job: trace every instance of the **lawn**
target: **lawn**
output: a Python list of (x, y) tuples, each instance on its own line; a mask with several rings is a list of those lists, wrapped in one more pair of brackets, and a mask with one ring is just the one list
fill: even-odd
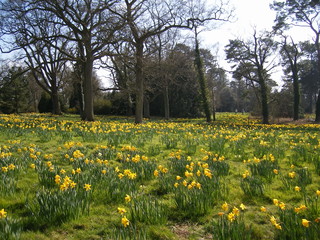
[(96, 122), (82, 122), (77, 115), (54, 116), (42, 114), (0, 115), (0, 239), (171, 239), (307, 239), (320, 239), (320, 124), (291, 124), (263, 125), (243, 114), (220, 113), (212, 124), (208, 124), (202, 119), (145, 120), (143, 124), (134, 125), (134, 119), (122, 117), (98, 117)]

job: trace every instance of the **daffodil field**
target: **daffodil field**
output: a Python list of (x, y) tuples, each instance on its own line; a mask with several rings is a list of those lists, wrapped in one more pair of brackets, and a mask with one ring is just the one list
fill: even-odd
[(262, 125), (245, 114), (217, 114), (217, 121), (207, 125), (203, 119), (147, 120), (142, 124), (135, 125), (132, 118), (100, 117), (94, 122), (83, 122), (78, 120), (78, 116), (68, 115), (62, 117), (40, 114), (0, 115), (0, 239), (185, 239), (280, 239), (305, 240), (320, 239), (320, 126), (315, 124)]

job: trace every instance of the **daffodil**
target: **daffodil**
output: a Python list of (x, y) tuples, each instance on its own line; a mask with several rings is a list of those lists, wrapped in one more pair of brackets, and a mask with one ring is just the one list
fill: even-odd
[(282, 202), (281, 202), (277, 205), (279, 206), (281, 210), (285, 210), (286, 205)]
[(261, 205), (260, 211), (262, 212), (266, 212), (267, 211), (266, 207), (262, 206)]
[(296, 174), (295, 172), (289, 172), (288, 175), (291, 179), (295, 178)]
[(7, 215), (7, 211), (6, 213), (4, 209), (1, 209), (0, 212), (0, 219), (3, 218), (5, 218)]
[(240, 207), (241, 210), (245, 210), (246, 208), (246, 207), (242, 202), (239, 207)]
[(124, 227), (125, 227), (129, 226), (130, 222), (125, 216), (121, 218), (121, 222)]
[(83, 188), (87, 191), (91, 190), (91, 185), (89, 184), (84, 184), (84, 187)]
[(127, 212), (125, 208), (118, 207), (117, 209), (119, 214), (120, 213), (122, 215)]
[(233, 222), (235, 220), (236, 216), (233, 212), (230, 212), (227, 216), (228, 220), (231, 222)]
[(309, 221), (306, 219), (302, 219), (302, 225), (307, 228), (310, 226), (310, 221)]
[(127, 203), (131, 201), (131, 196), (127, 194), (126, 193), (125, 200)]
[(9, 170), (14, 170), (15, 169), (15, 165), (14, 164), (10, 164), (8, 167)]
[(228, 208), (228, 203), (226, 202), (224, 202), (224, 205), (223, 203), (221, 207), (223, 211), (228, 211), (229, 207)]

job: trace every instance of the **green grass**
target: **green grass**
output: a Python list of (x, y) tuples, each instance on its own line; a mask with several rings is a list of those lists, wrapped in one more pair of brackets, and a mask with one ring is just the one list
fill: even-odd
[[(18, 221), (20, 234), (20, 239), (124, 239), (212, 239), (227, 239), (233, 230), (225, 230), (218, 233), (215, 227), (219, 222), (218, 212), (224, 212), (224, 218), (228, 215), (233, 208), (243, 204), (247, 207), (236, 217), (238, 225), (225, 218), (225, 223), (237, 230), (239, 239), (249, 232), (252, 239), (284, 239), (291, 232), (287, 226), (293, 217), (297, 217), (296, 234), (290, 238), (311, 239), (319, 239), (314, 233), (320, 229), (320, 224), (315, 221), (320, 215), (320, 203), (316, 193), (320, 185), (319, 167), (320, 142), (319, 125), (262, 125), (247, 115), (226, 113), (217, 115), (217, 121), (210, 124), (205, 123), (203, 119), (175, 119), (171, 121), (147, 120), (141, 125), (134, 124), (134, 119), (121, 117), (97, 117), (97, 121), (93, 123), (81, 122), (76, 115), (55, 116), (40, 114), (10, 115), (0, 115), (0, 176), (9, 178), (6, 174), (11, 174), (17, 187), (15, 191), (8, 193), (1, 187), (0, 196), (0, 209), (7, 211), (7, 217)], [(33, 202), (35, 208), (30, 208), (30, 202), (38, 197), (42, 188), (49, 194), (55, 194), (71, 201), (71, 186), (67, 185), (64, 196), (60, 188), (67, 176), (76, 184), (73, 193), (82, 198), (74, 207), (76, 214), (61, 221), (43, 223), (41, 216), (37, 216), (37, 203)], [(273, 202), (274, 198), (285, 204), (287, 211), (306, 203), (307, 211), (280, 219), (283, 213)], [(85, 199), (83, 194), (89, 194), (89, 211), (82, 211), (81, 203)], [(283, 229), (279, 231), (270, 221), (270, 216), (274, 216)], [(256, 193), (256, 180), (263, 185), (263, 192)], [(125, 215), (130, 222), (126, 228), (120, 222)], [(302, 218), (310, 221), (310, 225), (307, 229), (301, 223)], [(123, 216), (116, 211), (118, 207), (123, 207), (127, 211)], [(305, 177), (299, 180), (299, 174), (309, 174), (309, 181), (304, 181)], [(8, 167), (11, 163), (17, 167), (7, 172), (3, 167)], [(226, 211), (220, 207), (226, 201), (230, 209)], [(301, 185), (303, 191), (298, 192), (293, 189), (297, 185)], [(128, 194), (132, 197), (132, 202), (126, 202), (124, 198)], [(54, 200), (57, 205), (65, 204), (63, 199)], [(243, 181), (247, 181), (245, 191), (240, 187)], [(91, 184), (91, 189), (86, 192), (84, 184)], [(60, 175), (60, 182), (55, 184), (55, 175)], [(289, 172), (296, 172), (293, 180), (289, 176)], [(261, 212), (261, 206), (265, 206), (268, 212)], [(279, 174), (274, 174), (273, 168), (277, 168)], [(0, 225), (4, 224), (5, 218), (1, 218)], [(35, 164), (36, 169), (31, 169), (30, 164)], [(59, 218), (58, 211), (53, 213)], [(73, 172), (80, 169), (79, 173)]]

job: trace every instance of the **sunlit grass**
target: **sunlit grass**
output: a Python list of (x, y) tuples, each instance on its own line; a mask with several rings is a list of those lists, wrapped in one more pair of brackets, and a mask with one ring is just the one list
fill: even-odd
[[(11, 230), (13, 237), (17, 230), (23, 239), (117, 239), (125, 237), (147, 239), (226, 239), (236, 232), (240, 238), (263, 239), (304, 238), (317, 239), (320, 223), (319, 177), (320, 167), (320, 140), (319, 124), (293, 124), (261, 125), (258, 120), (244, 114), (218, 113), (216, 122), (208, 124), (202, 119), (147, 120), (142, 124), (136, 125), (133, 118), (117, 117), (98, 117), (96, 122), (80, 122), (78, 116), (68, 115), (61, 117), (42, 114), (0, 115), (0, 173), (3, 186), (0, 192), (0, 208), (7, 213), (0, 221), (10, 218), (19, 221), (23, 229)], [(304, 212), (283, 213), (302, 205), (307, 205)], [(232, 208), (241, 206), (245, 206), (240, 215), (236, 212), (230, 215)], [(230, 207), (228, 211), (220, 208), (226, 201)], [(118, 207), (126, 209), (126, 213), (122, 215), (117, 212)], [(285, 209), (274, 204), (274, 199), (278, 200)], [(66, 215), (63, 209), (74, 209)], [(40, 198), (48, 204), (39, 205)], [(228, 230), (218, 232), (217, 226)], [(52, 213), (44, 217), (41, 211)], [(291, 218), (296, 218), (294, 224), (289, 223)], [(261, 206), (267, 210), (261, 212)], [(270, 221), (272, 215), (275, 220)]]

